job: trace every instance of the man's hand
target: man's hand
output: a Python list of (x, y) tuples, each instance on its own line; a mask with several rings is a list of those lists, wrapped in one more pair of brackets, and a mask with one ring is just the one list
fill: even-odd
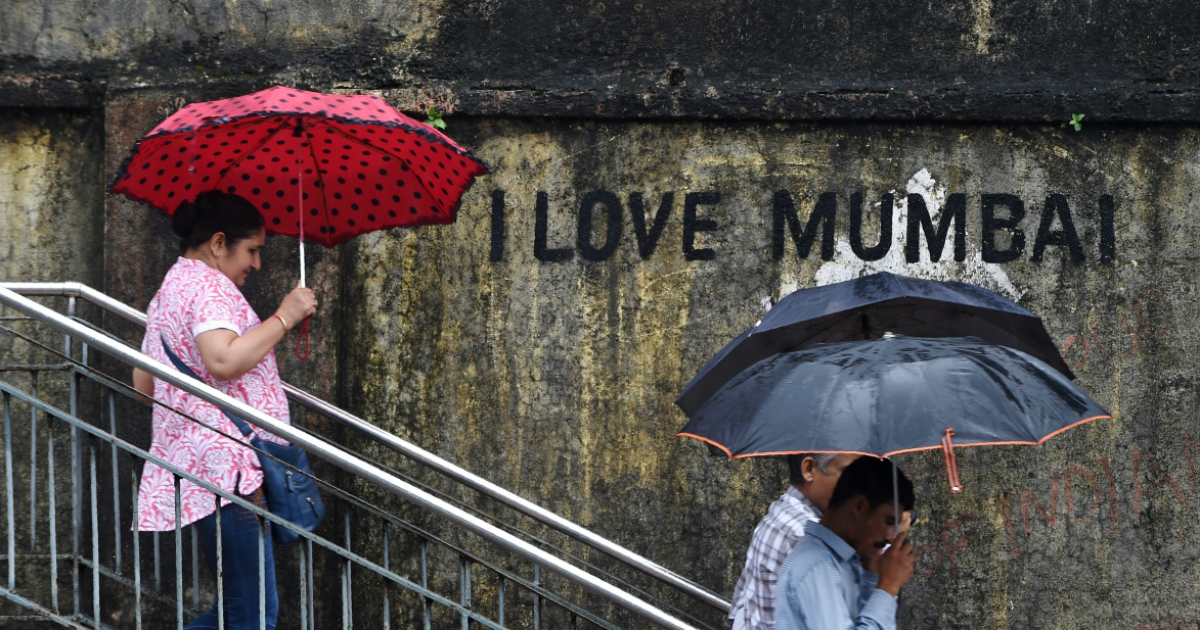
[(893, 596), (897, 596), (901, 587), (912, 577), (914, 569), (913, 545), (906, 541), (906, 533), (901, 533), (892, 542), (890, 548), (879, 557), (878, 561), (871, 563), (876, 565), (879, 576), (877, 587)]

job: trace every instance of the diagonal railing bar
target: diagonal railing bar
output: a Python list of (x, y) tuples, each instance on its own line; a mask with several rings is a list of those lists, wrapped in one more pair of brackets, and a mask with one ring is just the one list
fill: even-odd
[[(326, 491), (371, 514), (416, 535), (454, 551), (459, 557), (492, 571), (502, 580), (506, 579), (565, 609), (571, 613), (609, 630), (617, 630), (616, 626), (559, 596), (444, 539), (371, 505), (360, 497), (313, 476), (314, 481)], [(20, 334), (4, 326), (0, 326), (0, 332), (6, 332), (38, 347), (73, 362), (66, 366), (86, 375), (91, 380), (133, 399), (137, 399), (138, 395), (132, 387), (99, 373), (50, 347), (36, 340)], [(172, 598), (151, 589), (140, 587), (137, 582), (118, 575), (108, 568), (80, 558), (80, 564), (128, 587), (139, 588), (142, 593), (164, 602), (174, 602)], [(229, 439), (236, 438), (177, 410), (171, 411)], [(252, 450), (268, 456), (302, 474), (308, 474), (250, 445), (246, 446)], [(17, 554), (21, 558), (40, 558), (41, 554)], [(60, 559), (75, 560), (74, 556), (62, 555)], [(190, 612), (197, 615), (200, 611), (193, 606)], [(313, 436), (324, 441), (323, 436)], [(7, 557), (0, 555), (0, 562)], [(155, 400), (151, 404), (163, 404)], [(36, 394), (30, 397), (36, 401)], [(193, 577), (194, 584), (199, 580)]]
[[(441, 595), (418, 585), (362, 556), (355, 554), (328, 540), (301, 528), (237, 495), (225, 491), (163, 460), (72, 415), (27, 394), (11, 384), (0, 381), (0, 392), (8, 395), (89, 434), (95, 438), (114, 445), (140, 459), (153, 463), (174, 475), (178, 479), (184, 479), (215, 494), (228, 502), (243, 508), (261, 518), (282, 526), (304, 538), (350, 562), (357, 564), (410, 590), (432, 601), (496, 630), (506, 629)], [(78, 561), (82, 565), (92, 567), (97, 566), (82, 558), (67, 554), (65, 559)], [(172, 601), (177, 601), (160, 593), (158, 597)]]
[(551, 571), (584, 590), (605, 599), (659, 626), (684, 630), (693, 626), (572, 565), (457, 507), (446, 502), (351, 454), (332, 447), (308, 433), (278, 420), (199, 381), (194, 380), (70, 319), (6, 288), (0, 287), (0, 304), (30, 316), (72, 338), (78, 339), (87, 348), (98, 350), (214, 405), (307, 450), (311, 454), (377, 485), (381, 488), (481, 537), (488, 542)]
[[(730, 602), (712, 591), (640, 555), (518, 495), (374, 425), (289, 384), (283, 383), (288, 397), (311, 410), (359, 431), (376, 441), (431, 469), (533, 518), (621, 561), (682, 592), (722, 611), (729, 611)], [(82, 283), (67, 282), (63, 283), (0, 283), (0, 287), (24, 295), (66, 296), (82, 298), (131, 322), (144, 326), (147, 320), (144, 313)]]
[[(530, 590), (538, 590), (543, 597), (601, 626), (613, 627), (606, 622), (556, 595), (537, 586), (430, 532), (381, 510), (360, 497), (295, 467), (252, 445), (244, 445), (258, 454), (267, 456), (298, 473), (310, 477), (326, 491), (375, 516), (398, 526), (409, 532), (451, 549), (475, 563), (490, 569), (507, 579)], [(10, 334), (42, 349), (73, 362), (64, 365), (91, 380), (136, 401), (140, 396), (133, 387), (101, 373), (81, 363), (34, 339), (0, 325), (0, 331)], [(499, 521), (496, 517), (456, 499), (436, 489), (426, 485), (367, 456), (360, 455), (363, 459), (392, 473), (464, 509), (494, 520)], [(519, 529), (500, 522), (501, 526), (524, 536), (544, 548), (548, 547), (585, 566), (615, 580), (619, 579), (577, 557)], [(184, 412), (172, 409), (173, 412), (229, 439), (237, 438), (201, 421)], [(315, 439), (323, 440), (332, 447), (337, 445), (321, 435), (313, 435)], [(646, 594), (634, 586), (626, 585), (640, 594)], [(167, 406), (156, 400), (151, 400), (151, 404)], [(0, 561), (6, 557), (0, 554)]]

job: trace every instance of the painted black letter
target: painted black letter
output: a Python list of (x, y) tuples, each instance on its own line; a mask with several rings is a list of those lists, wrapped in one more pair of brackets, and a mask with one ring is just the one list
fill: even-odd
[(539, 261), (548, 262), (562, 262), (570, 260), (574, 257), (574, 251), (570, 248), (548, 249), (547, 244), (548, 220), (548, 195), (544, 192), (538, 192), (536, 197), (535, 220), (535, 232), (534, 255)]
[(668, 192), (664, 194), (658, 210), (653, 219), (649, 231), (646, 230), (646, 220), (642, 194), (635, 192), (629, 195), (629, 207), (637, 241), (639, 253), (642, 259), (650, 258), (656, 247), (673, 207), (674, 193)]
[[(616, 250), (621, 238), (623, 217), (623, 209), (616, 194), (598, 189), (587, 194), (582, 201), (578, 217), (578, 225), (577, 246), (582, 258), (589, 261), (602, 261), (608, 259)], [(592, 245), (593, 213), (596, 204), (603, 204), (607, 212), (607, 227), (605, 240), (602, 247), (596, 248)]]
[(780, 190), (775, 193), (773, 210), (774, 236), (774, 260), (781, 260), (784, 252), (784, 228), (786, 224), (791, 234), (792, 240), (796, 247), (798, 256), (802, 259), (806, 258), (816, 235), (817, 225), (823, 222), (821, 255), (823, 260), (832, 260), (834, 253), (834, 233), (837, 205), (835, 192), (822, 193), (815, 204), (803, 233), (800, 232), (800, 224), (791, 195), (787, 190)]
[(491, 238), (490, 259), (493, 263), (503, 260), (505, 237), (504, 213), (505, 207), (505, 190), (492, 190)]
[(954, 193), (949, 196), (940, 216), (936, 232), (923, 197), (918, 194), (908, 194), (907, 199), (907, 234), (905, 248), (906, 263), (915, 263), (920, 261), (919, 246), (920, 234), (918, 230), (924, 231), (932, 263), (940, 261), (951, 223), (955, 225), (954, 246), (954, 261), (963, 262), (966, 256), (965, 243), (965, 228), (966, 194)]
[(852, 250), (857, 257), (864, 261), (874, 261), (883, 258), (888, 252), (892, 243), (892, 218), (894, 202), (894, 195), (890, 193), (883, 194), (881, 206), (880, 221), (880, 235), (879, 240), (875, 246), (868, 248), (864, 247), (862, 240), (862, 222), (863, 214), (861, 193), (852, 193), (850, 200), (850, 242)]
[(711, 260), (715, 258), (715, 251), (709, 248), (696, 249), (694, 245), (696, 232), (706, 232), (716, 230), (718, 226), (716, 221), (710, 219), (703, 220), (696, 218), (697, 206), (717, 204), (721, 198), (720, 192), (690, 192), (685, 197), (685, 203), (682, 240), (683, 251), (686, 260)]
[[(982, 194), (981, 198), (982, 210), (982, 260), (987, 263), (1004, 263), (1017, 259), (1023, 251), (1025, 240), (1024, 232), (1018, 226), (1025, 213), (1023, 201), (1013, 194)], [(997, 250), (995, 244), (996, 230), (1008, 230), (1011, 234), (1010, 248), (1003, 250)], [(1009, 218), (995, 218), (995, 209), (997, 205), (1006, 206), (1010, 214)]]
[[(1046, 198), (1031, 258), (1032, 262), (1042, 262), (1044, 250), (1047, 245), (1067, 246), (1073, 262), (1082, 262), (1086, 259), (1076, 232), (1071, 213), (1065, 196), (1061, 194), (1051, 194)], [(1050, 231), (1055, 216), (1059, 218), (1062, 226), (1062, 230)]]
[(1100, 234), (1100, 261), (1104, 264), (1112, 264), (1116, 259), (1116, 245), (1114, 225), (1114, 201), (1112, 195), (1102, 195), (1099, 200), (1099, 208), (1101, 229)]

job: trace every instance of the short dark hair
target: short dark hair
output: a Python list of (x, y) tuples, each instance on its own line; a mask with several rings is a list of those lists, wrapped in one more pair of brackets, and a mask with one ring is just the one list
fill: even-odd
[(252, 237), (264, 228), (265, 222), (257, 207), (252, 203), (239, 195), (218, 191), (206, 191), (200, 193), (195, 200), (182, 202), (172, 215), (172, 229), (180, 238), (180, 249), (184, 252), (195, 248), (211, 239), (214, 234), (222, 232), (226, 235), (226, 246), (231, 248), (240, 241)]
[[(893, 502), (893, 464), (891, 460), (868, 456), (864, 456), (857, 459), (844, 469), (835, 487), (829, 503), (829, 510), (836, 509), (858, 495), (862, 495), (866, 497), (872, 510), (880, 505)], [(898, 479), (898, 495), (899, 501), (905, 510), (912, 510), (915, 503), (913, 485), (901, 469), (895, 468)]]
[(806, 454), (791, 455), (787, 456), (787, 461), (789, 472), (789, 480), (792, 484), (803, 486), (806, 482), (803, 476), (802, 467), (803, 461), (810, 457), (814, 458), (816, 466), (822, 473), (828, 473), (828, 465), (839, 454), (821, 453), (804, 453)]

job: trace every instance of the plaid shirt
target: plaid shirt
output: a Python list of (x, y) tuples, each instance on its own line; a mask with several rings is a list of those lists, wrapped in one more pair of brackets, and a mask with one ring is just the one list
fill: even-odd
[(782, 564), (799, 538), (805, 534), (805, 525), (811, 521), (818, 521), (822, 515), (820, 510), (802, 493), (793, 486), (770, 506), (768, 512), (755, 529), (747, 553), (745, 567), (735, 588), (729, 618), (733, 621), (741, 608), (745, 609), (746, 630), (773, 630), (777, 577)]

